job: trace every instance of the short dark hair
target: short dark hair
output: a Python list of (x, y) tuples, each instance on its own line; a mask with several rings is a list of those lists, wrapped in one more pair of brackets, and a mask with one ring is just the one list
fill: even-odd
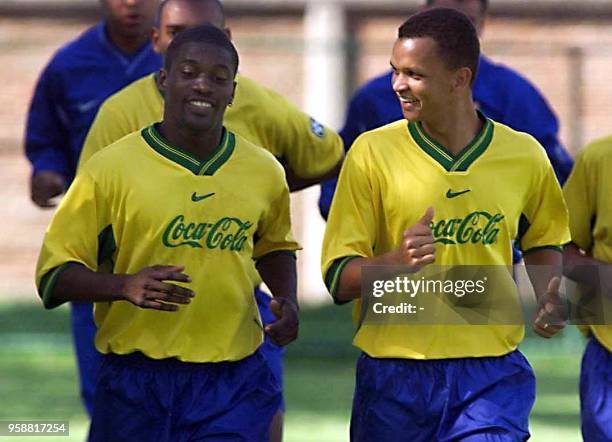
[[(220, 0), (181, 0), (191, 3), (211, 4), (217, 7), (221, 18), (221, 25), (225, 27), (225, 10), (223, 5)], [(155, 24), (158, 26), (160, 25), (161, 18), (163, 11), (167, 4), (176, 0), (161, 0), (158, 6)]]
[[(489, 1), (487, 0), (480, 0), (481, 6), (481, 10), (484, 14), (485, 13), (488, 11), (489, 5)], [(426, 6), (433, 6), (436, 1), (437, 0), (426, 0)], [(459, 0), (460, 2), (465, 0)]]
[(438, 52), (450, 69), (456, 69), (467, 66), (472, 72), (472, 83), (477, 73), (480, 54), (480, 45), (477, 32), (472, 23), (466, 15), (456, 10), (448, 8), (433, 8), (414, 14), (399, 27), (398, 34), (398, 39), (419, 38), (431, 38), (436, 42)]
[(239, 58), (238, 53), (234, 45), (224, 31), (210, 24), (206, 24), (179, 32), (168, 47), (165, 57), (164, 64), (164, 69), (169, 72), (173, 62), (182, 46), (188, 43), (201, 43), (213, 45), (223, 49), (227, 50), (231, 57), (234, 64), (234, 76), (238, 70)]

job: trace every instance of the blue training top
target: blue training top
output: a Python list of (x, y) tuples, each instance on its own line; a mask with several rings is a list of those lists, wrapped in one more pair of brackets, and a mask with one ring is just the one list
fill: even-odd
[[(473, 86), (473, 97), (479, 108), (486, 116), (519, 131), (526, 132), (535, 137), (544, 147), (552, 164), (558, 179), (562, 184), (567, 178), (573, 165), (572, 158), (561, 144), (558, 138), (559, 123), (555, 115), (542, 95), (530, 82), (515, 71), (506, 66), (495, 63), (481, 55), (478, 74)], [(362, 133), (404, 118), (398, 98), (392, 88), (392, 71), (373, 79), (360, 88), (350, 101), (345, 125), (340, 134), (344, 142), (344, 146), (348, 150), (356, 138)], [(333, 179), (322, 183), (319, 205), (322, 216), (327, 218), (337, 181)]]
[(55, 171), (65, 176), (67, 182), (71, 182), (74, 177), (80, 153), (87, 133), (102, 102), (111, 95), (136, 80), (161, 68), (161, 57), (153, 51), (149, 41), (133, 54), (126, 55), (110, 41), (105, 30), (105, 22), (101, 21), (74, 40), (58, 50), (41, 74), (32, 99), (27, 120), (25, 143), (26, 154), (33, 167), (33, 172), (46, 171)]

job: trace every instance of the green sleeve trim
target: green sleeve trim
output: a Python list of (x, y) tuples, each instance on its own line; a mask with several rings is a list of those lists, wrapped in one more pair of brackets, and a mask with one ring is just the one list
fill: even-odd
[(104, 266), (104, 264), (108, 263), (110, 268), (107, 270), (113, 271), (114, 265), (113, 256), (117, 248), (113, 230), (110, 224), (102, 230), (98, 236), (98, 255), (97, 262), (99, 268)]
[(343, 271), (347, 264), (352, 260), (358, 258), (362, 257), (358, 255), (351, 255), (334, 260), (325, 275), (324, 281), (327, 288), (333, 299), (335, 304), (340, 305), (344, 304), (351, 301), (341, 301), (337, 299), (337, 291), (339, 284), (340, 278)]
[(265, 257), (268, 257), (274, 255), (286, 255), (290, 256), (294, 259), (297, 259), (296, 252), (292, 250), (275, 250), (277, 251), (272, 251), (256, 258), (252, 259), (256, 262), (260, 260)]
[(559, 253), (563, 253), (563, 246), (560, 246), (548, 245), (546, 246), (542, 246), (531, 248), (527, 250), (523, 251), (523, 255), (526, 255), (535, 252), (545, 250), (551, 250), (559, 252)]
[(81, 263), (73, 262), (67, 262), (49, 271), (41, 278), (38, 290), (39, 295), (41, 298), (46, 309), (52, 309), (57, 307), (66, 302), (54, 298), (53, 295), (59, 276), (68, 268), (75, 265), (82, 265)]

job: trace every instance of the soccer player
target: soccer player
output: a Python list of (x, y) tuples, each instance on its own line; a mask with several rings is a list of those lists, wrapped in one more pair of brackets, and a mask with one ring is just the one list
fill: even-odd
[[(104, 16), (100, 22), (60, 49), (53, 57), (40, 76), (30, 105), (25, 136), (25, 152), (32, 165), (31, 186), (31, 200), (40, 207), (54, 207), (53, 198), (63, 193), (73, 180), (84, 139), (100, 105), (109, 96), (139, 78), (159, 69), (162, 59), (153, 51), (149, 40), (150, 30), (153, 23), (157, 0), (100, 0)], [(92, 344), (95, 332), (91, 303), (72, 303), (71, 308), (72, 328), (79, 371), (82, 398), (87, 410), (91, 415), (95, 373), (99, 358)]]
[[(225, 125), (255, 144), (268, 150), (285, 164), (290, 189), (295, 190), (337, 173), (344, 153), (342, 141), (338, 135), (299, 110), (278, 94), (239, 74), (234, 102), (225, 115)], [(102, 105), (86, 139), (79, 164), (84, 164), (93, 154), (129, 133), (151, 124), (161, 119), (164, 100), (158, 85), (157, 75), (152, 74), (130, 85), (111, 97)], [(207, 22), (225, 30), (229, 37), (230, 31), (225, 26), (224, 10), (218, 0), (168, 0), (160, 3), (157, 23), (152, 38), (155, 50), (164, 55), (173, 37), (181, 31)], [(282, 385), (282, 349), (275, 345), (266, 336), (263, 351)], [(275, 319), (269, 308), (270, 296), (257, 288), (255, 294), (265, 325)], [(284, 401), (275, 420), (274, 440), (281, 440)], [(258, 284), (258, 276), (254, 274), (254, 285)]]
[(265, 328), (277, 345), (286, 345), (298, 335), (295, 252), (298, 247), (291, 235), (288, 189), (282, 168), (271, 154), (223, 126), (223, 111), (233, 101), (239, 56), (225, 33), (213, 26), (207, 25), (182, 32), (170, 46), (158, 80), (165, 97), (163, 120), (127, 136), (95, 156), (81, 168), (47, 231), (37, 268), (37, 288), (48, 309), (67, 301), (96, 301), (96, 347), (105, 354), (96, 388), (90, 437), (92, 441), (149, 440), (266, 440), (270, 422), (280, 403), (280, 386), (259, 351), (263, 329), (252, 292), (252, 260), (275, 296), (273, 305), (279, 319)]
[[(433, 262), (443, 266), (465, 265), (510, 266), (512, 257), (511, 239), (518, 235), (539, 304), (533, 327), (538, 334), (549, 338), (562, 328), (561, 313), (558, 296), (559, 277), (536, 272), (532, 265), (547, 265), (549, 273), (560, 275), (561, 245), (569, 241), (567, 214), (559, 185), (543, 148), (531, 136), (513, 130), (484, 116), (473, 104), (471, 86), (478, 70), (479, 44), (477, 33), (469, 19), (457, 10), (441, 8), (415, 14), (401, 26), (391, 56), (393, 86), (405, 119), (360, 135), (346, 157), (329, 217), (323, 245), (322, 266), (325, 283), (337, 304), (355, 300), (356, 315), (360, 312), (361, 275), (363, 266), (403, 265), (415, 271)], [(479, 440), (519, 441), (529, 438), (528, 417), (535, 397), (535, 381), (531, 367), (516, 347), (525, 334), (523, 324), (471, 325), (394, 325), (359, 322), (353, 343), (363, 351), (358, 361), (350, 437), (355, 441), (424, 441)]]
[[(597, 299), (603, 303), (600, 307), (602, 312), (612, 312), (612, 264), (612, 201), (610, 197), (612, 190), (612, 180), (609, 172), (612, 168), (612, 137), (606, 137), (590, 144), (578, 154), (574, 168), (564, 187), (564, 193), (569, 212), (570, 226), (572, 244), (566, 246), (564, 256), (564, 274), (579, 283), (585, 297), (591, 290), (602, 295)], [(582, 434), (585, 441), (612, 441), (612, 326), (600, 322), (599, 325), (592, 325), (583, 330), (590, 338), (583, 357), (580, 384)]]
[[(479, 60), (479, 71), (472, 88), (473, 97), (482, 113), (493, 120), (509, 126), (514, 129), (533, 135), (545, 149), (559, 180), (562, 184), (569, 174), (573, 163), (572, 159), (560, 142), (558, 136), (559, 127), (557, 119), (546, 100), (532, 83), (511, 68), (494, 62), (482, 53)], [(347, 150), (361, 133), (387, 124), (402, 118), (402, 110), (392, 88), (392, 70), (383, 75), (372, 79), (357, 91), (350, 101), (345, 124), (340, 133)], [(471, 19), (477, 30), (481, 35), (488, 9), (488, 0), (426, 0), (426, 7), (450, 7), (461, 11)], [(323, 217), (327, 217), (336, 186), (336, 178), (323, 182), (319, 203), (320, 211)], [(519, 254), (514, 261), (520, 260)]]

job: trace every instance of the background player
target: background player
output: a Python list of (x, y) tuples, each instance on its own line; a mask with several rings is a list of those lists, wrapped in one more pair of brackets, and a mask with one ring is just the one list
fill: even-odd
[[(100, 104), (110, 95), (139, 78), (156, 70), (161, 66), (161, 59), (152, 49), (149, 39), (157, 2), (156, 0), (100, 0), (104, 17), (100, 22), (60, 49), (53, 57), (40, 76), (29, 110), (25, 139), (25, 152), (32, 165), (31, 186), (31, 200), (40, 207), (54, 207), (53, 198), (63, 193), (73, 179), (85, 136)], [(87, 410), (91, 414), (94, 383), (98, 357), (92, 344), (95, 331), (93, 323), (91, 303), (73, 303), (71, 309), (73, 334), (80, 376), (82, 397)]]
[[(280, 95), (256, 83), (243, 75), (238, 75), (235, 100), (224, 116), (226, 126), (255, 144), (263, 147), (275, 155), (285, 166), (290, 189), (295, 190), (336, 174), (339, 169), (344, 150), (339, 136), (299, 110)], [(111, 97), (102, 105), (86, 139), (80, 161), (83, 165), (94, 153), (126, 135), (161, 119), (164, 100), (157, 83), (156, 75), (152, 74), (127, 87)], [(211, 23), (231, 35), (225, 24), (225, 18), (222, 6), (217, 0), (168, 0), (160, 3), (157, 23), (152, 36), (154, 49), (163, 55), (174, 36), (181, 31), (205, 23)], [(266, 337), (263, 352), (282, 384), (282, 349), (275, 345)], [(257, 288), (255, 294), (265, 325), (275, 319), (269, 308), (270, 296)], [(284, 404), (275, 419), (275, 428), (272, 434), (274, 441), (281, 439)], [(254, 275), (255, 281), (259, 280), (259, 275)]]
[[(600, 295), (597, 299), (603, 303), (599, 306), (600, 312), (612, 312), (612, 302), (610, 296), (612, 289), (612, 201), (610, 197), (612, 193), (612, 180), (609, 175), (612, 168), (612, 137), (606, 137), (590, 144), (578, 154), (574, 168), (564, 188), (564, 195), (568, 206), (572, 244), (565, 247), (564, 260), (564, 272), (566, 276), (578, 282), (586, 295), (593, 290)], [(612, 440), (612, 326), (602, 322), (597, 325), (591, 325), (584, 330), (590, 338), (582, 360), (580, 387), (582, 434), (585, 441), (603, 441)]]
[[(262, 327), (252, 293), (252, 259), (275, 296), (278, 320), (265, 329), (278, 345), (285, 345), (297, 337), (295, 243), (291, 236), (288, 190), (282, 169), (272, 155), (223, 127), (223, 113), (234, 97), (238, 55), (225, 33), (209, 25), (182, 32), (169, 48), (158, 82), (165, 96), (163, 121), (134, 133), (94, 157), (82, 169), (54, 217), (46, 235), (37, 270), (37, 286), (47, 308), (68, 301), (95, 301), (98, 326), (96, 347), (106, 355), (98, 376), (90, 440), (266, 440), (270, 422), (280, 400), (280, 387), (264, 359), (256, 351), (262, 341)], [(103, 266), (111, 266), (112, 274), (100, 272)]]
[[(492, 121), (475, 109), (470, 88), (478, 70), (479, 44), (476, 30), (465, 15), (452, 9), (431, 9), (413, 16), (401, 26), (392, 52), (393, 86), (405, 119), (361, 135), (355, 142), (344, 163), (326, 229), (322, 260), (325, 283), (338, 304), (360, 298), (362, 266), (371, 265), (406, 265), (416, 270), (435, 261), (438, 265), (511, 265), (511, 239), (518, 236), (528, 265), (550, 265), (548, 272), (529, 272), (540, 306), (533, 325), (538, 334), (549, 338), (563, 327), (562, 321), (553, 325), (547, 312), (557, 312), (559, 277), (549, 277), (561, 263), (560, 246), (569, 240), (566, 210), (560, 189), (544, 150), (532, 137)], [(516, 347), (525, 334), (523, 324), (478, 326), (443, 325), (400, 326), (359, 323), (354, 342), (363, 352), (358, 362), (350, 437), (357, 441), (412, 440), (416, 441), (485, 440), (517, 441), (529, 438), (528, 417), (535, 398), (535, 381), (530, 365)], [(458, 229), (461, 221), (470, 220), (469, 229)], [(359, 312), (362, 304), (358, 299), (354, 309)], [(513, 308), (521, 312), (517, 298)]]
[[(559, 126), (557, 118), (545, 99), (533, 84), (514, 70), (506, 66), (495, 63), (482, 53), (479, 60), (479, 70), (472, 89), (473, 97), (480, 111), (488, 117), (519, 131), (526, 132), (534, 136), (546, 150), (558, 178), (562, 184), (569, 174), (573, 163), (572, 159), (560, 142), (558, 136)], [(372, 79), (359, 89), (351, 99), (347, 112), (346, 122), (340, 134), (348, 150), (359, 134), (398, 120), (402, 118), (402, 111), (392, 87), (392, 70), (383, 75)], [(479, 34), (482, 32), (488, 9), (488, 0), (427, 0), (426, 7), (450, 7), (461, 11), (471, 19)], [(327, 219), (337, 180), (332, 179), (323, 183), (319, 205), (322, 216)], [(520, 260), (520, 255), (516, 255), (515, 261)]]

